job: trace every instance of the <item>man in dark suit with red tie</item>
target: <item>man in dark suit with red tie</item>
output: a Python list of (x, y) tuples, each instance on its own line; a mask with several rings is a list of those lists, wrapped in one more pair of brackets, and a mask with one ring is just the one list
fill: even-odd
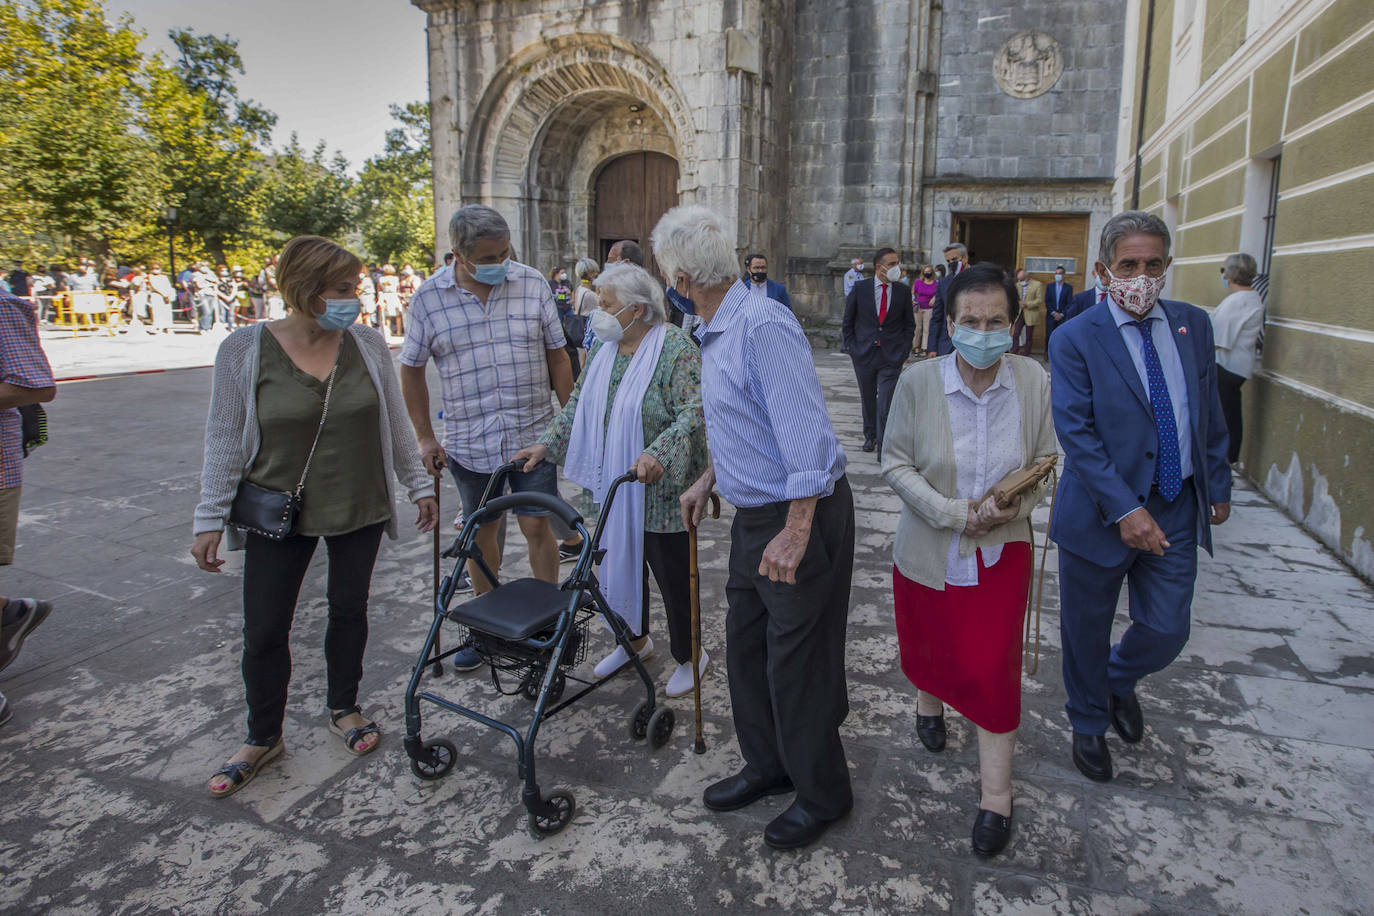
[(842, 328), (844, 345), (853, 362), (861, 396), (864, 438), (863, 451), (881, 450), (887, 415), (898, 378), (906, 361), (911, 355), (916, 327), (911, 288), (897, 281), (900, 276), (899, 256), (893, 248), (881, 248), (874, 255), (875, 279), (857, 282), (847, 296)]

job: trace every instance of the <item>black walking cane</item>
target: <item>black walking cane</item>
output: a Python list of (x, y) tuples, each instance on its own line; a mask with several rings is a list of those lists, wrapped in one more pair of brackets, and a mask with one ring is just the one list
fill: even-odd
[[(696, 754), (703, 754), (706, 749), (703, 734), (701, 704), (700, 661), (701, 649), (700, 596), (700, 577), (698, 563), (697, 527), (689, 528), (689, 588), (691, 607), (693, 684), (695, 721), (695, 743), (694, 750)], [(713, 519), (720, 519), (720, 502), (718, 497), (713, 491), (709, 497)]]
[[(432, 586), (432, 597), (431, 606), (437, 614), (437, 601), (439, 594), (441, 573), (440, 566), (441, 553), (440, 538), (440, 531), (442, 515), (440, 497), (442, 486), (442, 477), (435, 474), (435, 489), (436, 517), (433, 532)], [(431, 674), (436, 677), (443, 676), (443, 666), (439, 658), (442, 654), (441, 629), (435, 632), (433, 651), (434, 662), (431, 667)]]

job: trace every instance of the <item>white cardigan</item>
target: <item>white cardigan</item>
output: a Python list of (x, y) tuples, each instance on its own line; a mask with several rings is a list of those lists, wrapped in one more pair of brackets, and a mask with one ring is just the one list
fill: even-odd
[[(894, 542), (894, 563), (903, 576), (926, 587), (943, 591), (950, 540), (960, 535), (966, 524), (970, 501), (949, 495), (957, 492), (953, 440), (943, 381), (943, 364), (956, 354), (915, 364), (903, 372), (895, 390), (884, 435), (882, 474), (904, 503)], [(1052, 419), (1048, 375), (1034, 359), (1006, 354), (1013, 373), (1021, 414), (1023, 468), (1059, 452)], [(1015, 518), (977, 539), (966, 538), (960, 552), (1031, 538), (1030, 513), (1049, 491), (1048, 479), (1022, 497)]]
[[(193, 534), (224, 530), (238, 486), (252, 466), (260, 445), (256, 398), (261, 336), (266, 326), (262, 323), (230, 333), (217, 350), (206, 433), (200, 504), (195, 509)], [(412, 503), (434, 495), (434, 481), (421, 464), (417, 442), (407, 416), (386, 340), (375, 330), (355, 323), (347, 329), (352, 334), (379, 395), (380, 430), (388, 501), (395, 506), (395, 479), (400, 481)], [(243, 549), (243, 533), (230, 527), (225, 535), (228, 549)], [(397, 537), (397, 523), (394, 511), (386, 531), (393, 540)]]

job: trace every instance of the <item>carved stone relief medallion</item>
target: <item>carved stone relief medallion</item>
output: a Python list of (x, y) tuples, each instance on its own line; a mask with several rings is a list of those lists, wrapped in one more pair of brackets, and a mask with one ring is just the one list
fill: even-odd
[(1015, 98), (1032, 98), (1048, 92), (1055, 85), (1062, 74), (1064, 66), (1060, 44), (1048, 33), (1036, 30), (1026, 30), (1014, 34), (996, 54), (993, 64), (994, 77), (1002, 91)]

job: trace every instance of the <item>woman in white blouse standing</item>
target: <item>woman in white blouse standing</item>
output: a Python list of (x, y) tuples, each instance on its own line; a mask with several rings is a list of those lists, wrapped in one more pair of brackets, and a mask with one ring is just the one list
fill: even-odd
[(1218, 393), (1229, 435), (1228, 460), (1233, 465), (1239, 460), (1242, 436), (1242, 414), (1241, 387), (1250, 376), (1256, 363), (1258, 338), (1263, 327), (1265, 307), (1260, 295), (1251, 288), (1257, 274), (1257, 263), (1250, 255), (1238, 253), (1227, 256), (1222, 269), (1222, 282), (1229, 294), (1223, 299), (1212, 316), (1216, 351)]
[(1047, 375), (1035, 360), (1008, 354), (1018, 301), (1017, 290), (996, 265), (982, 264), (964, 270), (950, 282), (946, 321), (956, 353), (911, 366), (899, 379), (889, 415), (882, 462), (882, 474), (904, 503), (894, 546), (894, 604), (902, 670), (917, 688), (917, 735), (929, 751), (940, 751), (945, 744), (944, 704), (951, 705), (978, 727), (982, 795), (972, 834), (973, 851), (986, 857), (1000, 852), (1010, 837), (1012, 809), (1011, 766), (1020, 714), (1021, 637), (1032, 572), (1030, 513), (1046, 491), (1044, 483), (1002, 511), (984, 495), (1006, 475), (1057, 453)]

